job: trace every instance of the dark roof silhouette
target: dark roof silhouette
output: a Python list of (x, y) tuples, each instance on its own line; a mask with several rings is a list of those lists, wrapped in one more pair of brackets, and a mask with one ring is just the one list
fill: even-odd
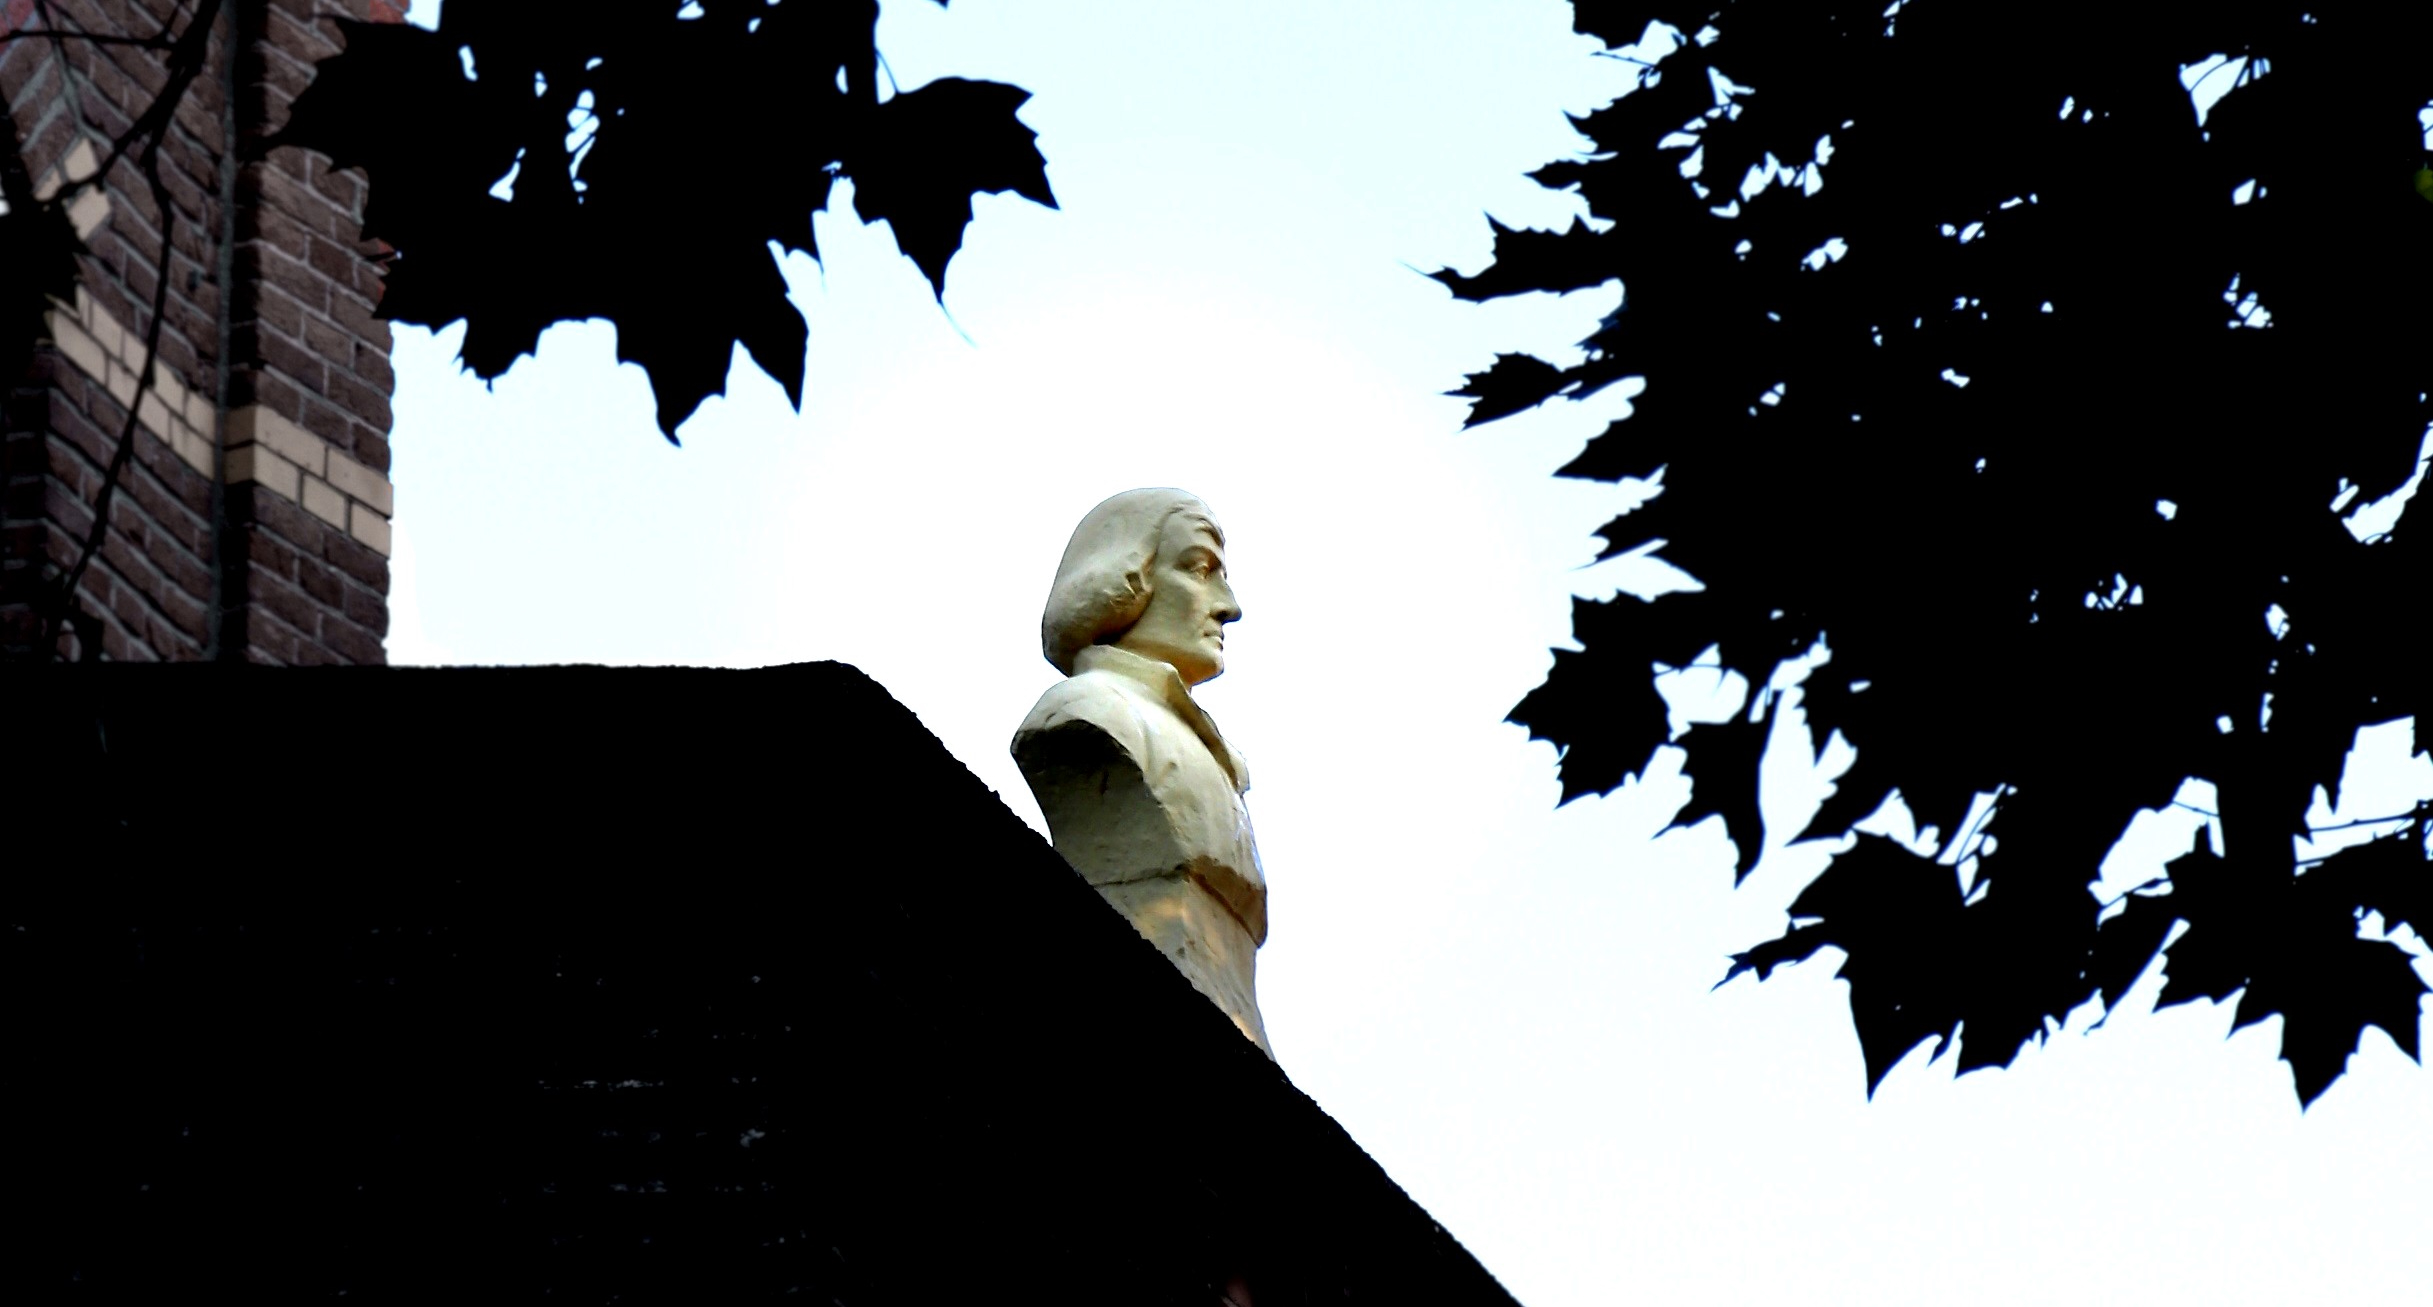
[(1496, 1282), (899, 704), (856, 669), (828, 662), (767, 669), (309, 669), (112, 665), (22, 671), (14, 677), (4, 960), (10, 1015), (0, 1078), (19, 1143), (12, 1302), (143, 1295), (159, 1302), (226, 1285), (250, 1296), (652, 1302), (1217, 1302), (1229, 1284), (1256, 1302), (1511, 1303)]

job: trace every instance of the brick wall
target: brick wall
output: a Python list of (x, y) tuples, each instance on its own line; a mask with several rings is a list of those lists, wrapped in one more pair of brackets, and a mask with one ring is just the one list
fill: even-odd
[[(382, 662), (389, 544), (389, 330), (370, 315), (379, 295), (378, 252), (356, 246), (363, 181), (300, 149), (252, 149), (281, 125), (316, 61), (338, 50), (330, 15), (400, 21), (403, 6), (382, 0), (227, 0), (213, 26), (206, 67), (179, 102), (160, 149), (165, 211), (131, 161), (87, 185), (110, 147), (152, 103), (167, 80), (162, 50), (20, 34), (28, 28), (135, 38), (183, 32), (196, 0), (0, 0), (0, 94), (9, 107), (20, 174), (35, 199), (68, 193), (70, 219), (87, 246), (73, 302), (55, 305), (46, 342), (7, 399), (0, 518), (0, 657), (250, 661), (281, 664)], [(77, 588), (78, 622), (44, 648), (40, 604), (81, 551), (130, 403), (138, 416), (132, 455), (112, 501), (103, 545)], [(163, 239), (171, 253), (154, 382), (137, 400)]]

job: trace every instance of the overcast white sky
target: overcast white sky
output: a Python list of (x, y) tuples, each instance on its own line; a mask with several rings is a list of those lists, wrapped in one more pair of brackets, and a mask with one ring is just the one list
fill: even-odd
[[(1587, 564), (1595, 529), (1635, 493), (1548, 476), (1628, 403), (1622, 395), (1461, 433), (1453, 386), (1498, 350), (1564, 351), (1614, 302), (1614, 290), (1483, 307), (1459, 305), (1414, 270), (1486, 260), (1485, 212), (1533, 226), (1567, 221), (1573, 206), (1522, 175), (1579, 145), (1563, 119), (1619, 92), (1629, 70), (1572, 33), (1560, 0), (960, 1), (887, 0), (880, 45), (903, 86), (959, 74), (1022, 84), (1064, 211), (986, 196), (947, 287), (951, 322), (886, 234), (833, 210), (817, 227), (828, 265), (785, 265), (812, 331), (803, 413), (745, 361), (673, 449), (657, 435), (642, 373), (615, 365), (610, 327), (562, 326), (489, 393), (451, 363), (458, 332), (398, 331), (394, 661), (757, 664), (837, 658), (871, 672), (1034, 826), (1040, 820), (1005, 746), (1053, 672), (1037, 650), (1037, 617), (1066, 535), (1092, 503), (1134, 485), (1182, 485), (1223, 518), (1245, 615), (1203, 700), (1256, 765), (1251, 804), (1273, 890), (1260, 1000), (1285, 1069), (1532, 1307), (1598, 1304), (2272, 1303), (2411, 1300), (2433, 1281), (2433, 1081), (2375, 1032), (2343, 1081), (2302, 1117), (2277, 1054), (2279, 1019), (2225, 1039), (2230, 1012), (2204, 1004), (2149, 1015), (2155, 977), (2091, 1037), (2086, 1014), (2015, 1068), (1957, 1080), (1916, 1054), (1870, 1103), (1833, 961), (1711, 991), (1731, 952), (1767, 937), (1829, 848), (1775, 849), (1737, 893), (1718, 822), (1657, 836), (1688, 791), (1668, 753), (1643, 784), (1555, 811), (1554, 751), (1500, 720), (1567, 640), (1570, 596), (1665, 584), (1658, 566)], [(2388, 732), (2351, 811), (2433, 785), (2433, 770)], [(1825, 782), (1784, 749), (1771, 778), (1775, 838), (1801, 824)], [(2146, 818), (2122, 864), (2184, 849), (2193, 815)], [(1717, 697), (1711, 673), (1672, 678), (1683, 708)]]

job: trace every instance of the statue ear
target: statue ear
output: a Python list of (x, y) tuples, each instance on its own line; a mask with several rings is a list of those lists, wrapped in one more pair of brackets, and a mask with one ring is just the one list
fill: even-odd
[(1128, 615), (1127, 626), (1138, 619), (1148, 601), (1151, 589), (1146, 563), (1127, 569), (1124, 575), (1125, 595), (1123, 607)]
[(1119, 585), (1106, 591), (1108, 601), (1093, 643), (1110, 644), (1118, 642), (1144, 615), (1150, 597), (1149, 562), (1144, 558), (1121, 571)]

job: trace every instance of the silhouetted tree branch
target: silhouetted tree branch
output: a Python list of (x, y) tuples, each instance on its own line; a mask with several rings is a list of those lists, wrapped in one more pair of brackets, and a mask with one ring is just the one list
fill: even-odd
[[(2295, 848), (2318, 788), (2335, 799), (2360, 726), (2414, 717), (2419, 751), (2433, 743), (2433, 661), (2415, 617), (2433, 588), (2433, 536), (2420, 511), (2378, 534), (2353, 506), (2409, 493), (2421, 475), (2433, 402), (2433, 325), (2392, 297), (2433, 259), (2433, 211), (2410, 183), (2425, 161), (2433, 10), (2348, 3), (2151, 4), (2099, 10), (1916, 1), (1881, 12), (1774, 0), (1678, 4), (1575, 0), (1576, 26), (1643, 68), (1636, 89), (1578, 122), (1591, 151), (1533, 174), (1582, 198), (1593, 218), (1558, 232), (1495, 227), (1494, 261), (1476, 274), (1436, 274), (1463, 299), (1620, 286), (1621, 300), (1567, 367), (1512, 353), (1467, 380), (1474, 424), (1643, 378), (1645, 390), (1561, 475), (1660, 479), (1659, 493), (1603, 529), (1607, 557), (1658, 546), (1704, 590), (1576, 606), (1578, 642), (1511, 716), (1560, 748), (1563, 799), (1613, 789), (1674, 741), (1649, 673), (1719, 645), (1723, 664), (1762, 688), (1785, 661), (1827, 655), (1796, 691), (1813, 739), (1841, 733), (1858, 757), (1800, 838), (1842, 839), (1895, 795), (1925, 828), (1955, 831), (1980, 796), (1992, 802), (1968, 894), (1953, 868), (1885, 838), (1860, 835), (1794, 903), (1791, 929), (1735, 958), (1734, 976), (1839, 949), (1870, 1088), (1920, 1043), (1970, 1069), (2007, 1064), (2084, 1001), (2114, 1002), (2160, 955), (2168, 965), (2162, 1003), (2239, 995), (2238, 1025), (2277, 1014), (2302, 1103), (2323, 1093), (2371, 1024), (2416, 1057), (2424, 982), (2397, 945), (2358, 937), (2365, 912), (2433, 934), (2424, 810), (2395, 835), (2300, 864)], [(2131, 895), (2110, 918), (2089, 888), (2132, 814), (2166, 805), (2187, 777), (2214, 782), (2225, 848), (2173, 861), (2165, 892)], [(1721, 815), (1747, 875), (1765, 846), (1755, 764), (1775, 737), (1768, 722), (1699, 723), (1680, 740), (1694, 792), (1679, 821)]]
[[(465, 321), (461, 360), (484, 380), (502, 375), (553, 323), (603, 317), (617, 326), (619, 358), (648, 373), (668, 439), (708, 396), (721, 393), (737, 345), (800, 406), (808, 335), (769, 246), (819, 257), (811, 223), (839, 177), (853, 180), (855, 207), (866, 221), (884, 221), (939, 295), (979, 193), (1008, 191), (1055, 206), (1033, 133), (1014, 116), (1029, 94), (1011, 85), (951, 78), (881, 96), (875, 0), (782, 4), (743, 0), (603, 6), (590, 0), (455, 0), (435, 30), (341, 22), (347, 49), (322, 64), (274, 144), (302, 144), (364, 169), (371, 183), (362, 233), (395, 249), (379, 314), (434, 329)], [(718, 179), (714, 200), (699, 184)]]

